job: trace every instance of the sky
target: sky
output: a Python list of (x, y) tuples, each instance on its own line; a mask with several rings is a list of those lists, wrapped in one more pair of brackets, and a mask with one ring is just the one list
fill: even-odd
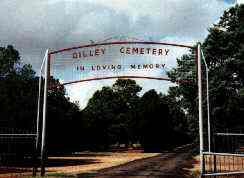
[[(42, 59), (47, 48), (52, 50), (90, 43), (91, 41), (99, 42), (109, 38), (120, 39), (131, 38), (135, 38), (144, 40), (169, 42), (187, 44), (191, 45), (199, 41), (202, 42), (208, 33), (208, 29), (212, 24), (217, 22), (223, 11), (234, 4), (236, 0), (139, 0), (48, 0), (1, 0), (0, 5), (0, 46), (13, 45), (20, 53), (23, 62), (31, 64), (34, 70), (38, 71), (40, 67)], [(115, 80), (105, 80), (100, 82), (95, 81), (71, 85), (66, 88), (68, 96), (74, 101), (78, 100), (82, 109), (85, 106), (88, 100), (96, 90), (105, 85), (111, 85)], [(143, 86), (143, 92), (153, 88), (160, 92), (166, 92), (170, 83), (165, 81), (141, 80), (137, 80), (137, 83)], [(243, 3), (244, 0), (238, 0), (238, 3)]]

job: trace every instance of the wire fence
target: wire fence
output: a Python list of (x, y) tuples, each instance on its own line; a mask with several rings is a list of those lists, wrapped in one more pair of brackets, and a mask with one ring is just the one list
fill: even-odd
[(204, 173), (205, 177), (208, 176), (216, 176), (220, 177), (227, 176), (243, 176), (244, 178), (244, 154), (239, 154), (221, 153), (217, 153), (205, 152), (203, 156), (204, 162)]
[(233, 133), (227, 132), (222, 132), (224, 133), (218, 132), (220, 133), (216, 133), (214, 138), (215, 140), (214, 147), (215, 145), (215, 152), (219, 152), (234, 153), (244, 153), (244, 134), (241, 132), (231, 132)]
[(31, 173), (32, 171), (33, 166), (35, 162), (35, 152), (36, 134), (33, 133), (29, 131), (13, 129), (5, 128), (1, 128), (0, 137), (0, 177), (6, 175), (4, 176), (15, 174), (19, 174), (24, 172), (27, 173)]
[(222, 132), (213, 133), (212, 147), (212, 152), (205, 152), (203, 156), (204, 162), (204, 168), (203, 173), (205, 176), (203, 177), (244, 177), (244, 138), (243, 129), (238, 128), (240, 129), (233, 129), (229, 130), (229, 129), (225, 130)]

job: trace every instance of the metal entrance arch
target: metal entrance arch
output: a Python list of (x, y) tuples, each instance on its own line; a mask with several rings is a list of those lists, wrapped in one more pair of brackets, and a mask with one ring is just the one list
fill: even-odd
[[(48, 80), (50, 76), (51, 61), (53, 60), (52, 55), (58, 54), (69, 51), (77, 49), (81, 49), (95, 47), (99, 46), (120, 45), (131, 45), (135, 44), (144, 45), (151, 45), (170, 46), (190, 49), (194, 50), (196, 55), (195, 58), (197, 69), (198, 88), (199, 116), (199, 126), (200, 148), (200, 155), (201, 173), (203, 173), (203, 130), (202, 107), (202, 87), (201, 64), (201, 48), (199, 43), (196, 47), (188, 45), (172, 43), (157, 42), (147, 41), (114, 41), (116, 42), (95, 43), (78, 46), (56, 50), (47, 50), (41, 66), (40, 72), (39, 83), (39, 93), (37, 115), (37, 130), (36, 149), (38, 150), (39, 141), (41, 137), (41, 150), (40, 148), (41, 156), (41, 176), (44, 176), (45, 172), (45, 155), (46, 121), (47, 99), (47, 90), (57, 86), (49, 86)], [(112, 76), (100, 77), (90, 78), (81, 80), (69, 81), (58, 85), (66, 85), (74, 83), (84, 82), (97, 80), (101, 80), (119, 78), (135, 78), (161, 80), (171, 81), (169, 78), (161, 77), (144, 76), (128, 75), (122, 75), (117, 76)], [(43, 97), (42, 120), (42, 130), (39, 129), (40, 113), (41, 109), (40, 105), (41, 89), (42, 77), (41, 77), (44, 72), (44, 92)], [(188, 82), (186, 81), (174, 81), (179, 83), (182, 82)], [(36, 168), (34, 168), (34, 174), (36, 174)]]

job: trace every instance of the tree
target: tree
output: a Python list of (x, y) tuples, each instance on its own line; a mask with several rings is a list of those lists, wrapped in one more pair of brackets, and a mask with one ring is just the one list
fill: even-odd
[(213, 119), (216, 131), (217, 130), (225, 128), (234, 129), (240, 124), (244, 128), (242, 120), (243, 109), (244, 107), (241, 103), (241, 98), (240, 93), (243, 87), (244, 81), (244, 74), (243, 76), (244, 68), (244, 39), (244, 25), (243, 21), (244, 17), (244, 5), (238, 5), (225, 11), (219, 22), (212, 27), (209, 31), (210, 32), (203, 44), (203, 46), (206, 56), (206, 60), (209, 65), (210, 69), (210, 90), (211, 104), (212, 110), (211, 115)]
[(170, 126), (169, 109), (167, 105), (160, 99), (160, 97), (155, 90), (150, 90), (144, 94), (141, 99), (141, 106), (139, 127), (140, 139), (142, 145), (145, 149), (147, 151), (159, 151), (162, 147), (166, 147), (167, 144), (168, 146), (168, 141), (170, 130)]
[(171, 128), (173, 133), (172, 136), (172, 140), (175, 140), (172, 143), (173, 147), (175, 145), (180, 145), (192, 142), (193, 140), (190, 138), (191, 134), (189, 128), (191, 128), (189, 125), (187, 118), (187, 114), (181, 104), (181, 100), (180, 100), (176, 97), (175, 96), (175, 87), (171, 87), (173, 88), (170, 88), (167, 95), (162, 95), (161, 98), (167, 105), (169, 109), (169, 114), (171, 122)]
[(109, 87), (103, 87), (101, 91), (96, 91), (93, 96), (89, 101), (86, 108), (84, 110), (85, 114), (89, 121), (90, 129), (89, 136), (90, 140), (90, 144), (91, 144), (93, 148), (104, 149), (105, 149), (111, 144), (112, 136), (110, 131), (109, 133), (109, 129), (112, 124), (113, 120), (115, 116), (114, 110), (114, 106), (113, 101), (115, 96), (111, 88)]
[[(243, 90), (244, 68), (244, 64), (243, 60), (244, 54), (244, 25), (243, 21), (244, 17), (244, 5), (238, 5), (225, 11), (219, 22), (209, 29), (209, 33), (202, 46), (209, 69), (210, 100), (211, 116), (211, 122), (214, 123), (215, 131), (223, 129), (228, 127), (233, 129), (238, 127), (236, 125), (243, 125), (242, 119), (244, 105), (243, 107), (241, 100), (241, 91)], [(170, 89), (175, 97), (179, 100), (181, 106), (187, 114), (187, 118), (192, 135), (192, 137), (197, 138), (198, 134), (198, 121), (197, 87), (196, 83), (180, 83), (179, 85)], [(196, 78), (196, 68), (192, 68), (193, 65), (186, 62), (192, 56), (184, 55), (177, 61), (178, 67), (170, 72), (169, 75), (173, 81), (184, 78), (181, 77), (181, 71), (186, 71), (186, 69), (191, 69), (192, 73), (192, 79)], [(204, 118), (207, 118), (206, 111), (206, 98), (204, 97)], [(206, 90), (205, 89), (203, 95), (206, 96)], [(203, 85), (205, 85), (205, 81), (203, 79)], [(191, 51), (192, 55), (193, 51)]]
[(20, 58), (19, 53), (13, 46), (9, 45), (5, 48), (6, 47), (0, 47), (0, 77), (4, 77), (13, 72), (16, 72), (16, 68), (17, 68), (20, 61)]
[(105, 148), (112, 144), (117, 143), (125, 143), (127, 144), (134, 139), (132, 125), (133, 120), (135, 120), (135, 106), (137, 105), (139, 98), (138, 93), (141, 89), (141, 87), (137, 85), (135, 81), (131, 80), (126, 80), (118, 79), (112, 87), (104, 87), (100, 90), (94, 93), (93, 97), (89, 100), (88, 104), (84, 111), (89, 119), (90, 124), (92, 129), (91, 135), (95, 145), (100, 145), (101, 148)]
[(33, 123), (36, 116), (36, 97), (38, 89), (38, 82), (36, 76), (35, 78), (35, 73), (32, 69), (30, 65), (23, 65), (20, 61), (20, 57), (18, 51), (12, 46), (7, 46), (6, 48), (2, 47), (0, 49), (0, 83), (1, 81), (0, 90), (0, 104), (1, 118), (2, 124), (0, 124), (9, 130), (9, 131), (15, 128), (16, 132), (20, 131), (21, 132), (25, 130), (34, 131)]
[[(38, 91), (38, 83), (39, 77), (35, 76), (35, 73), (32, 68), (31, 65), (20, 62), (20, 57), (18, 51), (12, 46), (0, 47), (0, 111), (1, 115), (0, 120), (1, 125), (0, 128), (0, 133), (13, 133), (17, 134), (24, 133), (36, 133), (36, 128), (37, 105)], [(72, 151), (81, 147), (81, 143), (85, 143), (82, 136), (86, 127), (86, 122), (83, 118), (83, 115), (75, 104), (71, 103), (67, 97), (63, 86), (54, 88), (48, 92), (47, 129), (48, 145), (48, 149), (51, 153), (58, 148), (60, 152), (66, 151)], [(22, 160), (25, 153), (32, 152), (35, 145), (33, 138), (31, 141), (29, 139), (27, 144), (20, 143), (18, 139), (11, 148), (15, 152), (12, 154), (20, 155)], [(59, 84), (58, 80), (51, 78), (50, 82), (52, 83)], [(3, 146), (0, 151), (4, 150)], [(80, 131), (82, 127), (82, 131)]]
[(120, 125), (121, 135), (120, 133), (120, 138), (124, 138), (121, 141), (124, 143), (128, 144), (131, 142), (137, 142), (138, 140), (138, 135), (136, 132), (136, 126), (138, 123), (139, 118), (140, 120), (138, 113), (138, 108), (140, 100), (140, 98), (138, 95), (142, 89), (143, 88), (136, 84), (137, 83), (133, 80), (128, 79), (124, 80), (120, 79), (113, 84), (112, 88), (116, 96), (115, 101), (115, 103), (117, 107), (116, 112), (119, 113), (118, 118), (117, 116), (116, 120), (124, 120), (124, 124)]
[[(93, 96), (89, 101), (87, 106), (84, 110), (85, 114), (89, 121), (90, 125), (90, 137), (93, 142), (93, 148), (107, 149), (111, 145), (117, 143), (122, 143), (126, 144), (135, 143), (140, 143), (146, 151), (160, 151), (161, 149), (172, 148), (177, 145), (183, 144), (189, 142), (189, 137), (187, 134), (187, 124), (184, 112), (173, 96), (159, 94), (154, 90), (150, 90), (141, 97), (137, 94), (141, 91), (141, 87), (137, 85), (135, 81), (118, 79), (113, 85), (112, 87), (104, 87), (100, 90), (95, 92)], [(179, 140), (176, 138), (182, 138)]]
[(184, 144), (190, 142), (189, 136), (187, 134), (188, 132), (186, 118), (184, 113), (180, 106), (177, 102), (174, 96), (172, 98), (170, 94), (166, 95), (158, 94), (154, 89), (148, 91), (141, 97), (140, 104), (140, 119), (138, 125), (138, 129), (140, 137), (140, 141), (146, 151), (159, 151), (163, 149), (169, 149), (173, 148), (178, 145)]
[[(178, 65), (176, 69), (171, 70), (168, 74), (172, 81), (183, 81), (177, 84), (177, 86), (169, 88), (169, 95), (170, 99), (175, 98), (174, 100), (178, 102), (177, 103), (178, 107), (186, 113), (188, 129), (189, 129), (189, 135), (193, 138), (197, 138), (198, 134), (198, 106), (197, 89), (196, 74), (197, 76), (195, 61), (191, 59), (193, 58), (190, 56), (195, 55), (195, 51), (191, 50), (189, 55), (184, 55), (180, 58), (176, 60)], [(187, 81), (185, 81), (185, 75), (183, 71), (192, 71), (187, 76), (193, 80)]]
[[(64, 86), (60, 86), (51, 90), (50, 89), (48, 93), (47, 104), (48, 108), (47, 109), (47, 146), (50, 154), (56, 153), (54, 154), (60, 153), (73, 152), (79, 150), (84, 149), (85, 139), (86, 123), (82, 113), (80, 111), (79, 107), (75, 104), (71, 102), (65, 95), (66, 94)], [(58, 80), (51, 78), (50, 84), (59, 84)]]

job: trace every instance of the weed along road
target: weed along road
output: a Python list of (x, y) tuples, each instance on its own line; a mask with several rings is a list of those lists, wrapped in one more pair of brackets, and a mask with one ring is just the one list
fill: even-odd
[(104, 178), (167, 178), (182, 178), (191, 176), (189, 170), (192, 166), (191, 161), (192, 151), (191, 153), (192, 147), (188, 145), (187, 146), (178, 148), (171, 152), (163, 153), (157, 156), (142, 159), (133, 161), (125, 164), (101, 170), (96, 173), (92, 173), (82, 174), (77, 177), (81, 178), (89, 177)]

